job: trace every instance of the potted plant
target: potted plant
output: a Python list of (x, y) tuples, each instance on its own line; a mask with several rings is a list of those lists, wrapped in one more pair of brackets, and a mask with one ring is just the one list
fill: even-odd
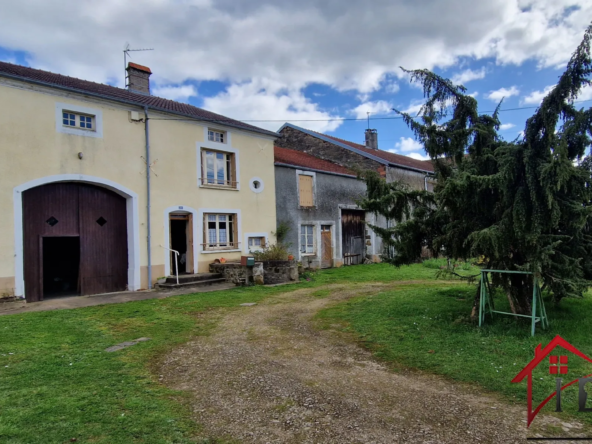
[(294, 256), (291, 254), (288, 255), (288, 260), (291, 261), (295, 260), (294, 259)]
[(167, 278), (165, 277), (161, 277), (157, 278), (157, 283), (159, 284), (163, 284), (165, 283)]
[(220, 257), (220, 263), (224, 264), (225, 262), (226, 264), (226, 259), (222, 257), (221, 259)]

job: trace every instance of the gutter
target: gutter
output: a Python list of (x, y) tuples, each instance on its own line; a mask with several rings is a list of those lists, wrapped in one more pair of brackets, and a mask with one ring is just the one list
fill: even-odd
[(148, 290), (152, 289), (152, 268), (151, 253), (151, 181), (150, 158), (150, 148), (149, 127), (148, 106), (144, 106), (145, 123), (145, 140), (146, 162), (146, 174), (147, 196), (147, 255), (148, 277)]
[[(27, 78), (16, 75), (0, 72), (0, 77), (2, 77), (46, 87), (81, 94), (87, 96), (93, 97), (139, 107), (146, 108), (165, 113), (185, 117), (189, 119), (197, 121), (208, 122), (235, 128), (240, 130), (263, 134), (272, 137), (278, 138), (282, 135), (278, 133), (265, 130), (254, 127), (245, 127), (234, 124), (231, 122), (222, 121), (213, 119), (209, 119), (171, 110), (164, 108), (149, 105), (144, 103), (111, 96), (103, 94), (55, 84)], [(128, 92), (127, 90), (121, 89), (123, 91)]]

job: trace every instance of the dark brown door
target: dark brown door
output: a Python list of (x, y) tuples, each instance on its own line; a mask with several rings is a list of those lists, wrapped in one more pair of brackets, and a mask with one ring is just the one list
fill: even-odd
[(365, 212), (358, 210), (342, 210), (341, 219), (342, 217), (342, 252), (345, 265), (351, 265), (363, 263), (365, 256)]
[(321, 268), (328, 268), (332, 267), (333, 263), (332, 264), (333, 252), (332, 244), (331, 225), (321, 225), (321, 239), (322, 249), (321, 264)]
[(126, 291), (128, 263), (127, 238), (126, 200), (121, 196), (109, 190), (85, 184), (79, 184), (80, 220), (80, 272), (81, 294), (85, 295), (121, 291)]
[(127, 236), (126, 203), (124, 198), (108, 190), (90, 185), (75, 183), (54, 183), (27, 190), (23, 194), (23, 235), (25, 294), (28, 302), (43, 300), (43, 247), (45, 238), (56, 238), (79, 237), (80, 293), (85, 294), (124, 290), (127, 282)]

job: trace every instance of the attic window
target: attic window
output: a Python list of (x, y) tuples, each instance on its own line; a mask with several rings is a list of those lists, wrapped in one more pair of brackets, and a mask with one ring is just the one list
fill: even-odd
[(220, 143), (225, 143), (225, 133), (223, 132), (212, 130), (208, 130), (208, 140)]
[(62, 111), (62, 122), (64, 126), (69, 127), (80, 129), (89, 130), (94, 130), (94, 122), (95, 116), (79, 114), (73, 112), (67, 111)]

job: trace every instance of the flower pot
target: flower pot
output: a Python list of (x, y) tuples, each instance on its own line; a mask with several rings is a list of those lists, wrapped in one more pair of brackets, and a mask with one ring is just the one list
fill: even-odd
[(294, 260), (294, 256), (292, 255), (288, 255), (288, 260), (290, 261)]
[(226, 263), (226, 259), (224, 258), (220, 258), (220, 263)]

